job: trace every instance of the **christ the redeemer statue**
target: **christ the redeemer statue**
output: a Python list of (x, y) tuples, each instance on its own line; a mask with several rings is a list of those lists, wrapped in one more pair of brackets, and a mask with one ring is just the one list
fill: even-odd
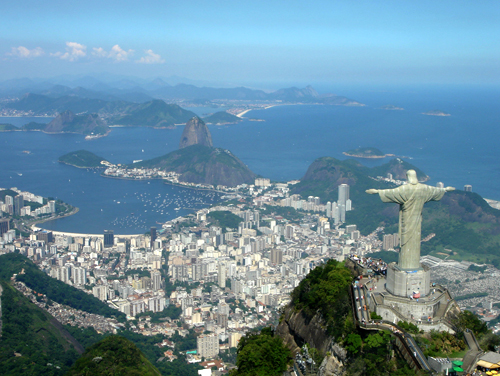
[(422, 221), (422, 210), (425, 203), (431, 201), (438, 201), (443, 197), (445, 192), (453, 191), (456, 188), (450, 187), (442, 188), (434, 187), (419, 183), (417, 177), (415, 170), (408, 170), (407, 173), (408, 184), (392, 189), (381, 189), (383, 190), (370, 189), (365, 193), (374, 194), (378, 193), (382, 201), (388, 203), (388, 202), (400, 204), (399, 215), (399, 233), (401, 248), (398, 264), (399, 268), (405, 270), (415, 270), (420, 268), (421, 223)]

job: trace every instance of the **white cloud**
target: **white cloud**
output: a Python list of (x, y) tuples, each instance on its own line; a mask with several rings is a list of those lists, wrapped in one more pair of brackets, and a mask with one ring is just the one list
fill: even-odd
[(123, 61), (127, 61), (132, 54), (133, 56), (134, 50), (130, 49), (127, 51), (122, 49), (119, 45), (114, 45), (111, 49), (109, 53), (101, 47), (97, 48), (93, 48), (92, 56), (93, 55), (102, 58), (109, 58), (114, 60), (118, 62)]
[(20, 47), (12, 47), (11, 51), (10, 53), (6, 53), (6, 55), (11, 56), (15, 56), (21, 58), (27, 58), (38, 57), (44, 55), (44, 52), (42, 48), (38, 47), (35, 48), (31, 50), (23, 46), (18, 46)]
[(99, 57), (107, 57), (108, 55), (108, 53), (102, 48), (101, 47), (97, 48), (94, 47), (93, 50), (92, 55)]
[(132, 55), (134, 51), (130, 49), (127, 51), (123, 50), (119, 45), (114, 45), (116, 46), (113, 46), (109, 54), (109, 58), (111, 58), (117, 61), (123, 61), (128, 60), (128, 57)]
[(51, 56), (55, 56), (60, 58), (61, 59), (70, 61), (74, 61), (78, 60), (78, 59), (86, 56), (86, 51), (87, 47), (84, 45), (74, 42), (66, 42), (66, 51), (65, 53), (59, 52), (51, 54)]
[(145, 56), (135, 61), (139, 63), (150, 64), (158, 64), (163, 63), (166, 61), (158, 54), (156, 54), (150, 49), (145, 51), (145, 52), (147, 56)]

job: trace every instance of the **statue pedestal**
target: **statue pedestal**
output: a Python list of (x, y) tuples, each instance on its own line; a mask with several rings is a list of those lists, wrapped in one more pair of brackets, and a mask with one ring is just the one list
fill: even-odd
[(407, 298), (415, 292), (420, 293), (421, 298), (422, 297), (429, 295), (430, 289), (430, 271), (428, 267), (422, 265), (422, 268), (415, 270), (403, 270), (398, 267), (396, 263), (392, 263), (388, 265), (387, 272), (386, 290), (391, 294)]

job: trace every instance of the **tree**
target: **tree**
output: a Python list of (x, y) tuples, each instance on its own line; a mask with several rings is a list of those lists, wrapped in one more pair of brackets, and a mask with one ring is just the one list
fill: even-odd
[(263, 376), (267, 376), (282, 375), (291, 360), (291, 352), (284, 344), (280, 337), (275, 336), (270, 328), (265, 328), (259, 333), (249, 333), (240, 340), (237, 352), (237, 360), (236, 364), (238, 369), (231, 374), (234, 376), (252, 376), (256, 375)]
[(455, 321), (455, 325), (457, 326), (460, 331), (465, 331), (465, 329), (470, 329), (476, 336), (484, 334), (488, 332), (487, 324), (479, 319), (476, 315), (469, 311), (465, 310), (460, 313)]
[(346, 349), (353, 354), (357, 354), (361, 348), (363, 343), (360, 335), (353, 333), (352, 333), (348, 335), (347, 340), (347, 344)]

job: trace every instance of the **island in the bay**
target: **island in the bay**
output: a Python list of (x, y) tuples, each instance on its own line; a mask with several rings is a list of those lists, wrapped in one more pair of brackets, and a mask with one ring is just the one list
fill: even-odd
[(385, 105), (381, 107), (380, 108), (380, 109), (389, 110), (404, 110), (404, 108), (392, 105)]
[(451, 116), (451, 114), (438, 110), (433, 110), (426, 112), (422, 113), (423, 115), (436, 116)]
[(220, 111), (215, 113), (203, 118), (203, 119), (206, 124), (220, 125), (235, 124), (240, 122), (243, 120), (242, 118), (224, 111)]
[(65, 164), (80, 168), (104, 168), (109, 163), (103, 158), (89, 151), (85, 150), (79, 150), (77, 151), (71, 152), (59, 157), (58, 161)]
[(379, 149), (372, 147), (363, 147), (361, 148), (353, 149), (346, 152), (343, 152), (343, 154), (350, 157), (375, 159), (384, 158), (390, 156), (394, 156), (394, 154), (386, 154), (379, 150)]

